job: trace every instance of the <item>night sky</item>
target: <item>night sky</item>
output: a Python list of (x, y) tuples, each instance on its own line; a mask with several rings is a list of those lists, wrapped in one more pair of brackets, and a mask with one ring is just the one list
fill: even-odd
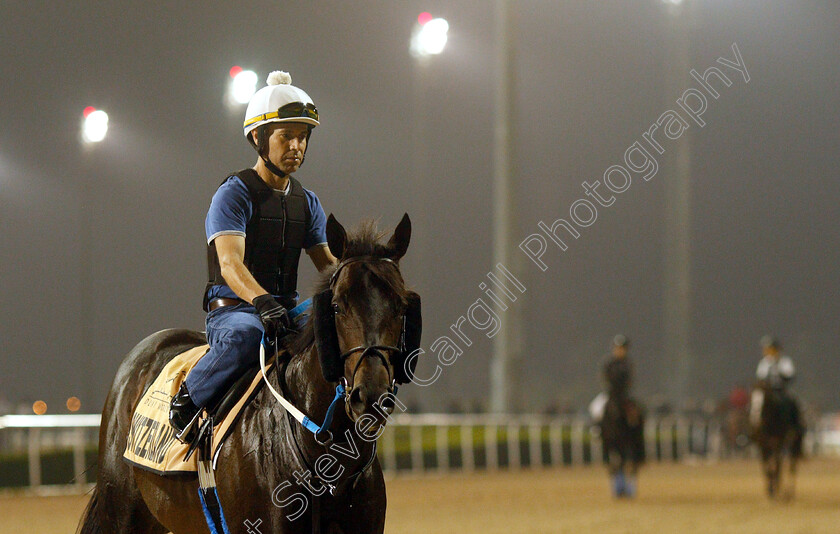
[[(0, 96), (0, 397), (14, 404), (46, 400), (52, 413), (64, 412), (64, 398), (79, 395), (84, 412), (98, 412), (121, 359), (141, 338), (166, 327), (204, 328), (201, 298), (206, 276), (204, 219), (212, 193), (227, 173), (254, 165), (255, 155), (241, 134), (244, 106), (231, 110), (223, 100), (233, 64), (257, 71), (261, 86), (269, 70), (283, 69), (313, 98), (322, 116), (297, 177), (348, 227), (371, 216), (390, 232), (405, 211), (412, 217), (414, 235), (402, 271), (424, 301), (424, 347), (443, 334), (483, 293), (479, 286), (492, 269), (494, 22), (493, 2), (399, 2), (383, 1), (172, 3), (166, 7), (124, 2), (3, 2), (0, 6)], [(581, 408), (599, 391), (599, 366), (616, 332), (632, 338), (639, 396), (653, 403), (667, 391), (671, 355), (664, 353), (665, 185), (673, 175), (675, 148), (687, 143), (690, 154), (690, 352), (693, 356), (687, 395), (698, 401), (722, 398), (733, 385), (750, 383), (760, 355), (759, 340), (764, 333), (777, 334), (800, 371), (794, 388), (802, 400), (821, 409), (840, 409), (838, 262), (840, 258), (840, 177), (837, 172), (840, 116), (840, 2), (685, 0), (687, 67), (674, 87), (668, 29), (674, 18), (660, 0), (592, 1), (515, 1), (513, 163), (517, 243), (562, 217), (585, 195), (583, 183), (601, 179), (668, 109), (679, 112), (690, 126), (679, 139), (662, 138), (657, 173), (645, 181), (639, 173), (609, 207), (597, 205), (597, 218), (575, 238), (565, 233), (565, 252), (548, 240), (544, 272), (517, 249), (511, 271), (526, 289), (515, 304), (524, 317), (521, 408), (538, 411), (551, 403)], [(492, 341), (474, 329), (471, 346), (429, 387), (408, 386), (399, 391), (406, 401), (426, 411), (487, 406)], [(408, 53), (409, 33), (421, 10), (448, 19), (450, 26), (448, 48), (422, 65)], [(716, 66), (730, 78), (731, 86), (712, 81), (720, 97), (708, 97), (702, 128), (676, 104), (685, 89), (704, 90), (688, 73)], [(105, 109), (111, 118), (108, 138), (94, 147), (83, 146), (78, 132), (85, 106)], [(306, 297), (316, 274), (307, 257), (302, 258), (301, 293)], [(734, 61), (733, 43), (750, 78), (717, 60)], [(417, 374), (432, 372), (424, 362)]]

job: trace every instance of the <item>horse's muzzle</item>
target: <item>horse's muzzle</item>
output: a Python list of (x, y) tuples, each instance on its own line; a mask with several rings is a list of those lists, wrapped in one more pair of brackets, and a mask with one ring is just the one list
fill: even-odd
[(392, 393), (392, 388), (373, 388), (364, 383), (357, 385), (350, 389), (345, 399), (345, 408), (347, 413), (351, 420), (356, 421), (363, 415), (371, 415), (377, 419), (383, 425), (386, 419), (394, 410), (395, 404), (389, 393)]

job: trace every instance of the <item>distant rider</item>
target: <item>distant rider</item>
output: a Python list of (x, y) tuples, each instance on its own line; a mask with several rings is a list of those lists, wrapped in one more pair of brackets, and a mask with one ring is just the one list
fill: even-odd
[(603, 366), (603, 372), (604, 378), (607, 384), (607, 389), (610, 399), (624, 406), (629, 398), (629, 392), (632, 380), (632, 366), (627, 356), (629, 345), (629, 341), (624, 335), (616, 335), (613, 341), (612, 353), (607, 358)]
[[(783, 407), (788, 421), (802, 428), (801, 416), (797, 400), (788, 392), (788, 385), (795, 379), (796, 371), (792, 359), (781, 352), (781, 345), (778, 339), (770, 335), (762, 337), (761, 342), (763, 356), (757, 367), (756, 376), (759, 382), (766, 385), (766, 390), (772, 394), (777, 395)], [(759, 424), (764, 398), (764, 391), (757, 389), (753, 394), (751, 405), (751, 421), (755, 427)]]
[[(624, 462), (611, 457), (609, 466), (612, 479), (613, 493), (616, 497), (634, 497), (636, 489), (636, 468), (645, 460), (645, 453), (643, 429), (643, 410), (630, 396), (633, 372), (631, 363), (628, 357), (629, 341), (624, 335), (618, 335), (613, 338), (612, 352), (603, 365), (603, 375), (607, 384), (608, 398), (605, 409), (607, 413), (617, 413), (629, 432), (632, 460), (629, 465), (629, 470), (626, 474)], [(603, 434), (605, 430), (602, 426), (607, 423), (606, 418), (601, 421)]]

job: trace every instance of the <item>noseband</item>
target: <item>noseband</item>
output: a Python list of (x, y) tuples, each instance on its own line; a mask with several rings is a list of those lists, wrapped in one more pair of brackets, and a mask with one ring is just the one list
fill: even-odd
[(362, 362), (369, 357), (376, 357), (380, 359), (388, 374), (388, 379), (389, 385), (387, 391), (390, 393), (395, 393), (396, 387), (396, 381), (392, 376), (388, 363), (382, 351), (395, 352), (401, 352), (400, 348), (394, 346), (382, 345), (374, 345), (370, 346), (358, 346), (344, 353), (340, 357), (342, 363), (351, 355), (357, 352), (362, 352), (361, 356), (354, 367), (351, 377), (352, 385), (348, 385), (347, 381), (345, 377), (341, 377), (340, 382), (345, 386), (345, 399), (349, 402), (352, 393), (355, 388), (355, 375)]
[[(339, 357), (343, 365), (347, 358), (358, 352), (362, 353), (355, 366), (351, 375), (351, 384), (348, 384), (345, 377), (341, 377), (340, 381), (345, 388), (345, 400), (348, 406), (356, 384), (355, 375), (365, 358), (374, 357), (379, 358), (385, 368), (388, 375), (388, 393), (394, 394), (396, 390), (396, 380), (392, 375), (389, 365), (384, 353), (399, 353), (405, 350), (405, 316), (403, 316), (403, 324), (400, 336), (400, 347), (387, 345), (360, 345), (342, 353)], [(329, 286), (331, 291), (342, 269), (350, 264), (362, 261), (366, 262), (379, 261), (391, 263), (399, 270), (397, 263), (388, 258), (379, 258), (367, 256), (361, 256), (348, 259), (340, 263), (330, 278)]]

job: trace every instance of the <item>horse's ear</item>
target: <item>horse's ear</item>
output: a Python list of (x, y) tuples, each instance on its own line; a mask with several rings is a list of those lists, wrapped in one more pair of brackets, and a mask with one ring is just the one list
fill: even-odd
[(411, 220), (406, 212), (395, 230), (387, 245), (393, 254), (394, 259), (398, 260), (404, 256), (408, 248), (411, 235)]
[(336, 219), (333, 214), (330, 214), (327, 221), (326, 232), (328, 245), (332, 255), (340, 260), (344, 253), (347, 237), (345, 229)]

